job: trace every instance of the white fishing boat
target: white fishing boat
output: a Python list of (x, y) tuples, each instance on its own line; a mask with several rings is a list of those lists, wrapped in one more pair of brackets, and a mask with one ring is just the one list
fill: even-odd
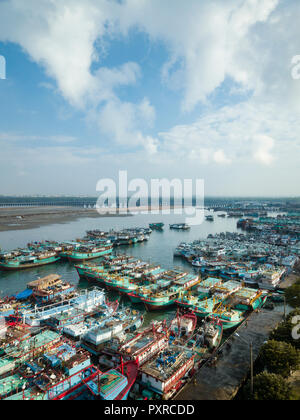
[(85, 290), (81, 291), (79, 295), (75, 297), (61, 302), (61, 304), (57, 304), (41, 307), (36, 307), (32, 310), (26, 310), (19, 312), (24, 324), (34, 327), (38, 327), (45, 321), (57, 315), (68, 312), (74, 308), (90, 312), (97, 307), (105, 304), (105, 291), (95, 288), (89, 291)]

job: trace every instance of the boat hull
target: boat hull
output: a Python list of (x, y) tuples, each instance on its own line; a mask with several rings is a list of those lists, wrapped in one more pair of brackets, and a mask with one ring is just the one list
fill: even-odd
[(128, 296), (131, 302), (137, 304), (142, 303), (142, 301), (141, 297), (138, 296), (132, 293), (129, 293)]
[(71, 254), (68, 258), (69, 261), (72, 262), (76, 262), (88, 260), (96, 259), (108, 254), (112, 253), (113, 249), (111, 247), (111, 249), (99, 252), (93, 253), (77, 253)]
[(52, 264), (59, 261), (60, 259), (60, 257), (53, 257), (53, 258), (42, 260), (39, 261), (34, 263), (26, 264), (22, 264), (15, 266), (4, 263), (0, 263), (0, 269), (4, 270), (5, 271), (16, 271), (28, 269), (37, 267), (45, 265)]
[(165, 303), (159, 302), (153, 302), (142, 300), (147, 311), (151, 312), (156, 311), (162, 311), (166, 309), (175, 305), (175, 300), (172, 300)]
[[(222, 323), (223, 330), (229, 330), (235, 328), (236, 328), (246, 319), (243, 317), (238, 320), (226, 320), (219, 317), (217, 317), (217, 318), (221, 325)], [(208, 318), (211, 320), (215, 320), (216, 316)]]
[(108, 282), (105, 282), (106, 288), (109, 290), (115, 291), (121, 294), (127, 295), (132, 292), (133, 292), (133, 290), (128, 288), (129, 287), (122, 286), (112, 285)]
[(98, 283), (96, 284), (104, 288), (105, 284), (105, 279), (103, 278), (99, 275), (98, 274), (86, 271), (85, 270), (78, 267), (75, 267), (77, 271), (80, 278), (88, 280), (89, 282)]

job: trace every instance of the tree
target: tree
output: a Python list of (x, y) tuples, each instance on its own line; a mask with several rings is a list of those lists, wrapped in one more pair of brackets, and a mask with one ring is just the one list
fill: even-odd
[(286, 289), (285, 294), (287, 302), (291, 307), (295, 308), (299, 308), (300, 306), (300, 280), (298, 280), (295, 284), (290, 287)]
[(298, 309), (289, 314), (286, 321), (280, 324), (272, 333), (270, 338), (273, 340), (280, 342), (285, 342), (290, 344), (296, 348), (296, 349), (300, 350), (300, 339), (295, 339), (293, 336), (293, 331), (296, 325), (292, 322), (294, 317), (299, 316), (300, 316), (300, 310)]
[(289, 313), (287, 317), (287, 321), (291, 321), (295, 316), (300, 316), (300, 307), (297, 308), (293, 310), (293, 311)]
[(286, 380), (282, 376), (271, 373), (264, 372), (254, 377), (254, 395), (251, 395), (250, 388), (250, 380), (247, 384), (244, 389), (244, 394), (246, 399), (261, 400), (267, 400), (271, 401), (278, 400), (291, 400), (291, 389)]
[(290, 376), (291, 372), (298, 369), (300, 363), (299, 352), (295, 347), (288, 343), (271, 340), (262, 347), (260, 355), (260, 359), (263, 364), (268, 371), (268, 372), (278, 374), (284, 377)]

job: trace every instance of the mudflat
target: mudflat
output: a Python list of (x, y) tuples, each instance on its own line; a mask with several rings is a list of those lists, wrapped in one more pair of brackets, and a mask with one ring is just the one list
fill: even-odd
[(111, 213), (109, 214), (105, 212), (99, 214), (96, 209), (89, 209), (74, 207), (13, 207), (11, 208), (0, 208), (0, 232), (16, 230), (20, 230), (31, 229), (53, 224), (65, 223), (76, 220), (80, 218), (91, 218), (114, 217), (126, 217), (131, 215), (126, 211), (118, 213)]

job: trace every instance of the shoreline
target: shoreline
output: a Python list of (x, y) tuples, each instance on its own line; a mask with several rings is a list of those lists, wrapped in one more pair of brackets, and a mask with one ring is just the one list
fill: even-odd
[(83, 209), (76, 207), (32, 207), (28, 208), (15, 207), (11, 208), (0, 208), (0, 232), (27, 230), (34, 229), (55, 224), (62, 224), (75, 221), (81, 218), (92, 218), (115, 217), (129, 217), (132, 215), (127, 212), (116, 214), (105, 214), (107, 213), (100, 214), (94, 209)]
[(86, 209), (75, 207), (62, 207), (58, 206), (54, 207), (44, 207), (38, 206), (36, 207), (16, 207), (0, 208), (0, 232), (27, 230), (34, 229), (55, 224), (62, 224), (75, 221), (81, 218), (95, 218), (118, 217), (131, 217), (137, 214), (145, 212), (163, 211), (170, 210), (170, 211), (183, 207), (174, 207), (170, 208), (166, 207), (144, 207), (124, 209), (120, 208), (121, 209), (103, 209), (103, 212), (98, 212), (95, 208), (91, 209)]

